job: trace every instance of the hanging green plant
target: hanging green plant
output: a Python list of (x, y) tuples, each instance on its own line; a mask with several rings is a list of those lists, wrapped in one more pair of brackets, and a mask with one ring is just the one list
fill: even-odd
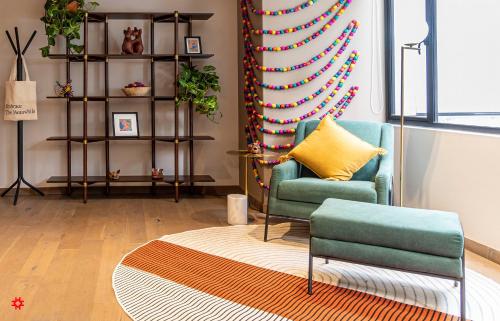
[(209, 65), (204, 67), (200, 70), (193, 66), (192, 67), (187, 64), (182, 64), (182, 70), (179, 76), (178, 84), (179, 86), (179, 96), (176, 105), (179, 106), (183, 102), (192, 102), (195, 106), (198, 113), (206, 115), (208, 119), (215, 122), (217, 118), (221, 118), (222, 114), (219, 110), (218, 100), (216, 95), (208, 95), (208, 91), (220, 92), (221, 88), (219, 81), (219, 77), (216, 72), (216, 67)]
[(49, 56), (50, 48), (56, 44), (56, 36), (61, 35), (68, 39), (68, 45), (71, 52), (81, 53), (83, 49), (83, 46), (71, 43), (74, 39), (80, 39), (80, 27), (84, 20), (85, 13), (94, 10), (99, 4), (94, 1), (87, 2), (84, 0), (47, 0), (45, 4), (45, 14), (40, 20), (45, 23), (45, 29), (48, 42), (47, 46), (40, 48), (43, 57)]

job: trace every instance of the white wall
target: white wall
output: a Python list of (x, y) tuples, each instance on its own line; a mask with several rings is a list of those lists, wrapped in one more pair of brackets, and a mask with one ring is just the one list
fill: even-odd
[[(238, 159), (227, 155), (225, 151), (238, 148), (237, 106), (238, 102), (237, 46), (237, 1), (217, 0), (201, 2), (195, 0), (179, 1), (169, 0), (121, 1), (101, 0), (98, 11), (122, 11), (167, 12), (177, 10), (187, 12), (215, 12), (214, 17), (207, 22), (194, 22), (193, 33), (202, 37), (203, 50), (208, 53), (214, 53), (215, 57), (205, 62), (216, 66), (220, 75), (223, 90), (219, 97), (224, 116), (219, 124), (213, 124), (204, 117), (196, 114), (195, 121), (195, 134), (215, 136), (216, 142), (195, 142), (195, 173), (211, 174), (217, 181), (216, 185), (238, 185)], [(65, 70), (62, 62), (42, 58), (38, 49), (46, 43), (43, 26), (39, 19), (43, 14), (44, 0), (6, 1), (0, 13), (0, 28), (3, 38), (0, 42), (0, 54), (3, 58), (0, 64), (0, 78), (7, 78), (14, 55), (3, 31), (8, 28), (12, 33), (15, 25), (20, 27), (23, 43), (35, 28), (39, 32), (27, 55), (32, 77), (38, 81), (38, 101), (39, 121), (25, 123), (25, 176), (37, 185), (46, 186), (45, 180), (52, 175), (66, 175), (65, 142), (48, 142), (44, 139), (50, 136), (65, 135), (65, 103), (44, 98), (53, 94), (55, 80), (65, 80)], [(150, 170), (150, 143), (121, 142), (111, 144), (111, 158), (113, 168), (121, 168), (124, 175), (136, 175), (147, 174)], [(0, 121), (0, 188), (7, 186), (16, 177), (16, 123)], [(130, 62), (112, 62), (110, 68), (112, 93), (118, 93), (121, 86), (133, 81), (149, 80), (149, 64)], [(149, 109), (146, 104), (119, 101), (111, 103), (111, 111), (139, 111), (141, 134), (147, 135), (150, 131), (150, 120)], [(172, 103), (159, 102), (157, 107), (159, 116), (157, 123), (158, 134), (168, 135), (173, 133), (172, 115), (173, 111)], [(90, 144), (89, 175), (105, 175), (103, 143)], [(89, 103), (89, 134), (104, 134), (103, 103)], [(122, 30), (127, 25), (143, 27), (143, 22), (118, 22), (110, 22), (112, 52), (119, 53), (123, 37)], [(161, 89), (159, 94), (172, 94), (172, 65), (157, 64), (157, 83)], [(157, 27), (156, 51), (172, 52), (172, 25), (165, 24)], [(157, 164), (171, 174), (173, 169), (173, 145), (159, 143)], [(100, 92), (104, 82), (103, 65), (91, 64), (90, 92), (96, 94)], [(73, 135), (81, 135), (81, 104), (75, 103), (74, 110)], [(75, 175), (81, 174), (81, 147), (74, 143), (73, 167)], [(102, 46), (102, 32), (93, 25), (90, 32), (98, 41), (91, 44), (91, 50), (100, 50)], [(82, 67), (74, 63), (72, 77), (77, 87), (76, 91), (81, 92)], [(149, 47), (147, 25), (145, 25), (146, 51)], [(0, 101), (4, 102), (4, 91), (0, 89)], [(184, 48), (182, 36), (179, 44)]]
[[(481, 244), (500, 250), (500, 200), (499, 196), (500, 162), (500, 136), (410, 127), (405, 130), (405, 206), (452, 211), (458, 213), (463, 224), (466, 237)], [(399, 150), (396, 154), (396, 174), (399, 173)], [(399, 190), (398, 176), (396, 176), (396, 190)], [(399, 191), (396, 195), (396, 203), (398, 203)], [(399, 128), (396, 129), (397, 139), (399, 136)], [(398, 138), (395, 146), (399, 146)]]

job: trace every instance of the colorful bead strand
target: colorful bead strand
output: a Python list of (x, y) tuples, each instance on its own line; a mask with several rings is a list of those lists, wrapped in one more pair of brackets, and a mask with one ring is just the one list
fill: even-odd
[(265, 184), (260, 176), (257, 168), (257, 164), (256, 160), (253, 160), (252, 163), (252, 168), (254, 175), (255, 178), (260, 187), (267, 190), (270, 190), (270, 186)]
[(355, 97), (359, 88), (360, 87), (354, 86), (349, 91), (336, 106), (328, 111), (323, 115), (319, 118), (321, 120), (326, 117), (332, 115), (333, 119), (338, 119), (345, 111)]
[(260, 10), (255, 8), (252, 0), (248, 0), (248, 5), (250, 9), (253, 13), (257, 15), (276, 16), (289, 14), (298, 12), (311, 6), (317, 3), (320, 0), (309, 0), (301, 4), (291, 8), (286, 9), (274, 10)]
[(342, 47), (344, 51), (350, 43), (354, 37), (359, 27), (359, 22), (353, 20), (343, 31), (341, 35), (327, 48), (320, 53), (305, 62), (291, 66), (283, 67), (269, 67), (263, 66), (258, 63), (251, 50), (248, 51), (248, 59), (253, 68), (260, 71), (269, 72), (289, 72), (298, 70), (311, 65), (317, 62), (327, 55), (341, 42), (347, 37), (348, 41), (345, 41)]
[[(358, 52), (354, 52), (350, 55), (353, 59), (351, 64), (340, 80), (337, 86), (325, 99), (322, 103), (317, 106), (311, 111), (301, 116), (293, 118), (287, 119), (277, 119), (266, 116), (261, 114), (254, 110), (254, 113), (258, 118), (267, 122), (278, 124), (288, 124), (295, 123), (299, 122), (316, 114), (328, 104), (344, 85), (345, 81), (347, 80), (355, 66), (359, 56)], [(248, 104), (247, 107), (251, 107)]]
[[(299, 41), (289, 45), (285, 45), (277, 47), (265, 46), (254, 46), (252, 43), (250, 48), (258, 52), (265, 52), (263, 51), (274, 52), (285, 51), (298, 48), (303, 46), (317, 38), (331, 28), (345, 12), (345, 9), (348, 7), (352, 0), (347, 0), (346, 2), (336, 15), (335, 15), (318, 31), (301, 41)], [(249, 38), (249, 30), (247, 30), (243, 32), (246, 33), (245, 38)], [(243, 29), (248, 29), (245, 25)]]
[[(293, 83), (283, 85), (279, 85), (267, 84), (259, 81), (251, 69), (252, 68), (247, 68), (247, 72), (248, 76), (252, 77), (253, 84), (254, 84), (262, 88), (279, 91), (292, 89), (300, 87), (307, 84), (312, 81), (318, 78), (332, 67), (336, 61), (344, 51), (341, 47), (338, 53), (324, 66), (320, 70), (316, 72), (312, 75), (300, 81)], [(246, 65), (249, 66), (249, 64)]]
[(357, 52), (353, 52), (346, 61), (332, 78), (330, 78), (328, 82), (319, 89), (312, 94), (292, 103), (278, 104), (280, 103), (266, 103), (260, 99), (258, 94), (253, 85), (253, 77), (249, 77), (245, 76), (245, 85), (248, 89), (245, 93), (245, 99), (249, 101), (254, 100), (262, 107), (276, 109), (281, 109), (292, 108), (300, 106), (307, 102), (312, 100), (330, 88), (341, 75), (358, 59)]
[(339, 8), (343, 7), (346, 0), (340, 0), (331, 7), (326, 11), (319, 16), (313, 19), (308, 22), (298, 26), (281, 29), (273, 30), (275, 29), (258, 29), (254, 27), (250, 18), (247, 13), (248, 9), (246, 6), (242, 6), (243, 17), (242, 22), (248, 29), (249, 32), (256, 35), (282, 35), (296, 32), (307, 29), (313, 26), (326, 19), (333, 14), (337, 12)]

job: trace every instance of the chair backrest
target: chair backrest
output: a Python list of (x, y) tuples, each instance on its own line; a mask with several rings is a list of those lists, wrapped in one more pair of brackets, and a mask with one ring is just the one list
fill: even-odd
[[(382, 123), (361, 121), (339, 121), (336, 122), (351, 133), (374, 146), (380, 147), (382, 139), (383, 126), (387, 124)], [(364, 167), (354, 174), (352, 180), (363, 181), (373, 181), (379, 168), (380, 157), (376, 157), (370, 161)], [(303, 141), (306, 137), (314, 131), (319, 124), (320, 120), (301, 121), (297, 127), (295, 139), (295, 143), (296, 145)], [(318, 176), (304, 166), (300, 166), (299, 177), (316, 177)]]

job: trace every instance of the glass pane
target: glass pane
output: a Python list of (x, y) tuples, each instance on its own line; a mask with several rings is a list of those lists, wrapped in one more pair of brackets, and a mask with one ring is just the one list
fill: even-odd
[[(395, 115), (400, 115), (401, 87), (401, 46), (408, 43), (417, 43), (423, 40), (427, 36), (428, 30), (425, 15), (425, 0), (394, 0), (394, 25), (395, 33), (394, 37), (395, 67)], [(405, 115), (409, 116), (426, 118), (427, 114), (426, 96), (427, 92), (426, 69), (426, 49), (423, 44), (420, 56), (417, 51), (409, 50), (405, 51), (405, 72), (404, 76), (405, 92)]]
[(480, 12), (473, 10), (474, 3), (466, 0), (439, 0), (437, 12), (438, 36), (438, 120), (443, 123), (460, 124), (491, 127), (500, 127), (500, 59), (496, 59), (500, 51), (500, 42), (498, 38), (498, 30), (500, 30), (500, 0), (484, 0), (480, 2)]

